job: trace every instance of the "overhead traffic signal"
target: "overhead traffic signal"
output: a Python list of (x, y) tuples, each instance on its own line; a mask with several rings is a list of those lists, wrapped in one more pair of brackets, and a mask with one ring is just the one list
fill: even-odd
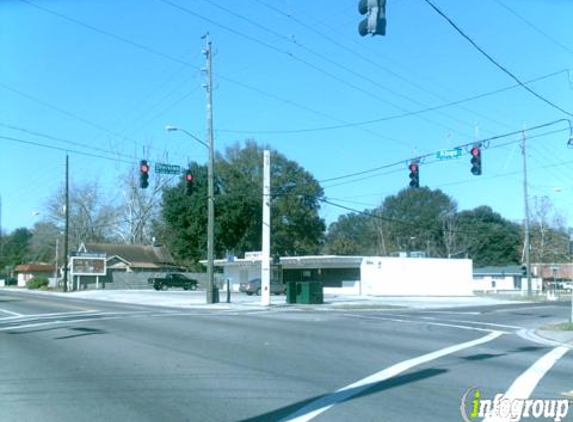
[(193, 176), (191, 170), (187, 170), (185, 174), (186, 190), (186, 194), (190, 196), (192, 194), (193, 188)]
[(366, 36), (367, 34), (376, 35), (386, 35), (386, 0), (360, 0), (358, 4), (358, 10), (361, 15), (367, 15), (366, 19), (362, 20), (359, 24), (358, 31), (361, 36)]
[(147, 160), (141, 160), (140, 163), (140, 188), (144, 189), (148, 187), (149, 185), (149, 166)]
[(409, 175), (410, 181), (409, 186), (413, 188), (419, 188), (419, 164), (416, 162), (411, 162), (409, 165), (410, 174)]
[(471, 150), (471, 171), (472, 174), (477, 176), (482, 174), (482, 173), (481, 150), (480, 150), (479, 146), (474, 146)]

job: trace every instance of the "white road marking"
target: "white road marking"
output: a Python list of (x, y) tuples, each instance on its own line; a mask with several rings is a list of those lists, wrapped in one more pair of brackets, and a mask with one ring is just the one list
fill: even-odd
[[(482, 325), (500, 328), (517, 329), (522, 329), (523, 327), (511, 325), (493, 323), (481, 322), (477, 321), (459, 320), (455, 320), (445, 319), (444, 321), (452, 322), (457, 323), (464, 323), (471, 324)], [(421, 317), (421, 319), (438, 320), (439, 320), (439, 318), (433, 317)]]
[(105, 320), (109, 320), (120, 319), (123, 317), (119, 316), (109, 316), (111, 317), (106, 317), (95, 319), (89, 318), (73, 320), (66, 320), (60, 321), (60, 320), (44, 322), (36, 323), (25, 324), (16, 326), (4, 327), (0, 328), (0, 332), (3, 331), (9, 331), (28, 328), (32, 328), (50, 325), (70, 324), (74, 324), (84, 322), (97, 322)]
[[(539, 359), (514, 381), (502, 398), (503, 399), (528, 399), (541, 379), (554, 365), (557, 361), (567, 353), (570, 349), (565, 346), (558, 346)], [(487, 417), (481, 422), (508, 422), (511, 418), (511, 414), (506, 418), (502, 418), (498, 416)]]
[(451, 346), (411, 359), (396, 364), (381, 371), (347, 386), (333, 393), (327, 395), (305, 406), (293, 414), (282, 419), (281, 422), (305, 422), (309, 421), (328, 410), (336, 404), (346, 400), (357, 395), (376, 384), (389, 379), (416, 366), (429, 362), (459, 351), (492, 341), (502, 335), (502, 332), (493, 332), (485, 336), (471, 341)]
[(22, 314), (21, 314), (4, 309), (0, 309), (0, 312), (3, 312), (10, 315), (15, 316), (22, 316)]
[(526, 310), (537, 309), (546, 309), (555, 307), (559, 307), (556, 305), (546, 305), (544, 306), (539, 306), (523, 307), (519, 307), (508, 309), (504, 309), (494, 310), (488, 313), (512, 312), (517, 312)]
[(437, 322), (431, 322), (427, 321), (400, 319), (394, 318), (380, 317), (376, 317), (350, 314), (345, 315), (356, 318), (383, 321), (400, 322), (414, 324), (432, 325), (437, 326), (460, 329), (491, 333), (492, 332), (499, 332), (503, 334), (510, 334), (506, 331), (496, 330), (486, 328), (482, 328), (471, 326), (453, 324)]

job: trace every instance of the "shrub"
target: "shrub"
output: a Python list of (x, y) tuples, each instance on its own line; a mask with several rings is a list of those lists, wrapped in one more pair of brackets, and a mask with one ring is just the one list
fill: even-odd
[(45, 289), (48, 287), (49, 281), (47, 278), (37, 277), (38, 278), (33, 278), (28, 281), (27, 281), (26, 285), (28, 289)]

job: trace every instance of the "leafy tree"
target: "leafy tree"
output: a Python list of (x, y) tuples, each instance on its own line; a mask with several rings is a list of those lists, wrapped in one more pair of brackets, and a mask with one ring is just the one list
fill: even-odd
[(380, 227), (376, 224), (379, 220), (370, 215), (368, 211), (364, 213), (352, 213), (340, 216), (337, 221), (333, 223), (329, 226), (328, 233), (326, 237), (326, 244), (325, 248), (328, 253), (338, 255), (376, 255), (381, 253), (378, 242), (377, 229)]
[(32, 238), (32, 234), (28, 228), (18, 228), (8, 235), (3, 237), (2, 255), (0, 257), (0, 268), (4, 269), (7, 267), (13, 268), (17, 265), (22, 264), (27, 262), (30, 256), (30, 243)]
[[(216, 183), (215, 196), (215, 250), (217, 257), (229, 252), (240, 255), (246, 251), (261, 250), (262, 216), (263, 155), (264, 148), (253, 141), (247, 141), (243, 148), (238, 144), (228, 148), (225, 153), (216, 157), (215, 170)], [(323, 220), (319, 217), (320, 199), (323, 195), (322, 189), (313, 176), (297, 164), (276, 151), (271, 150), (271, 231), (272, 250), (283, 255), (297, 255), (317, 253), (320, 249), (325, 228)], [(192, 162), (191, 167), (194, 173), (194, 193), (189, 197), (184, 195), (183, 180), (177, 186), (164, 189), (162, 215), (156, 223), (157, 232), (161, 241), (168, 245), (177, 258), (190, 262), (206, 258), (207, 198), (207, 172), (205, 167)]]
[(445, 243), (443, 222), (445, 216), (456, 212), (457, 204), (448, 196), (440, 190), (434, 190), (425, 187), (413, 189), (408, 188), (401, 191), (396, 195), (387, 197), (378, 211), (379, 217), (382, 221), (383, 234), (388, 253), (411, 250), (418, 250), (425, 251), (431, 256), (447, 256), (447, 250)]
[(482, 206), (471, 210), (460, 212), (457, 217), (457, 235), (458, 243), (474, 262), (474, 267), (497, 266), (516, 264), (520, 262), (519, 248), (521, 239), (520, 226), (507, 220), (487, 206)]

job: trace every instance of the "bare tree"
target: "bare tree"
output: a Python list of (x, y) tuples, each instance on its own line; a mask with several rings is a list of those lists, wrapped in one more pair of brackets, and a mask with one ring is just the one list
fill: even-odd
[[(118, 210), (114, 203), (113, 197), (102, 194), (97, 182), (88, 182), (81, 184), (73, 184), (70, 189), (69, 230), (71, 245), (78, 245), (82, 242), (99, 242), (112, 241), (114, 237), (114, 228), (117, 224), (118, 216)], [(49, 199), (47, 205), (47, 220), (62, 228), (65, 222), (65, 204), (63, 192), (58, 192)]]
[(565, 218), (554, 206), (550, 199), (546, 196), (533, 198), (531, 229), (531, 252), (533, 262), (537, 262), (541, 263), (558, 262), (567, 259), (567, 243), (568, 239)]

